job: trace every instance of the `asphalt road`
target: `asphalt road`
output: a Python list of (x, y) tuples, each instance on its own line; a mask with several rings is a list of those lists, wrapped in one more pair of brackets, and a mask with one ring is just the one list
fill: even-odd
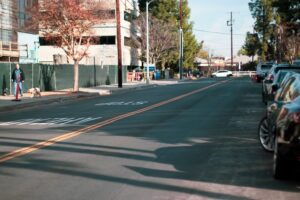
[(252, 82), (247, 78), (237, 79), (205, 79), (168, 86), (162, 86), (145, 90), (141, 90), (115, 95), (59, 104), (42, 105), (36, 108), (5, 113), (0, 115), (0, 200), (145, 200), (186, 200), (209, 199), (296, 199), (300, 199), (300, 181), (296, 177), (290, 180), (280, 181), (272, 179), (272, 154), (262, 151), (257, 138), (257, 125), (265, 110), (260, 97), (261, 86)]

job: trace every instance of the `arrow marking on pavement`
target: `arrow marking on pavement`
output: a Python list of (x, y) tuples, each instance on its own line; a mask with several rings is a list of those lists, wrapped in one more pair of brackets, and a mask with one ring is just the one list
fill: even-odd
[(5, 162), (10, 160), (30, 153), (45, 147), (67, 140), (88, 132), (105, 126), (129, 117), (148, 111), (153, 109), (179, 100), (184, 98), (195, 94), (206, 90), (208, 89), (219, 85), (228, 82), (228, 80), (224, 81), (222, 81), (193, 91), (161, 102), (155, 104), (141, 109), (124, 114), (106, 120), (80, 129), (79, 130), (64, 134), (50, 139), (42, 142), (37, 143), (28, 147), (23, 148), (15, 150), (0, 157), (0, 163)]

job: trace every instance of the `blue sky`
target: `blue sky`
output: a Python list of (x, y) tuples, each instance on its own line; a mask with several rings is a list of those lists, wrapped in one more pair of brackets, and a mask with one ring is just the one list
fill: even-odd
[[(194, 33), (196, 37), (199, 42), (203, 40), (205, 48), (210, 51), (213, 55), (218, 56), (223, 56), (230, 57), (230, 28), (227, 24), (227, 22), (230, 18), (230, 12), (233, 11), (233, 18), (234, 22), (233, 27), (233, 33), (238, 35), (233, 35), (233, 40), (234, 56), (240, 48), (244, 44), (245, 36), (247, 31), (251, 31), (252, 33), (254, 20), (252, 18), (249, 9), (248, 4), (250, 0), (189, 0), (188, 2), (191, 9), (191, 20), (194, 24)], [(203, 32), (206, 31), (227, 33), (229, 34), (218, 34)]]

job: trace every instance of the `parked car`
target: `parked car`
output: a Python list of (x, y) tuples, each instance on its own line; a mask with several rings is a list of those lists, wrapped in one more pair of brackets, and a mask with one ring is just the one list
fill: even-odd
[(253, 78), (257, 81), (255, 82), (261, 82), (266, 76), (266, 75), (271, 68), (272, 68), (273, 63), (269, 62), (265, 63), (260, 62), (256, 67), (256, 76)]
[(300, 69), (298, 70), (287, 71), (287, 73), (286, 73), (281, 81), (280, 80), (276, 81), (276, 75), (275, 77), (273, 85), (272, 83), (273, 98), (269, 99), (272, 101), (273, 101), (275, 96), (276, 92), (279, 92), (277, 91), (282, 89), (281, 88), (285, 85), (289, 78), (295, 74), (300, 74)]
[(260, 142), (262, 146), (265, 150), (274, 152), (273, 167), (273, 174), (275, 178), (284, 178), (288, 171), (290, 167), (300, 162), (300, 74), (295, 74), (290, 77), (280, 90), (276, 94), (274, 101), (268, 107), (266, 116), (264, 116), (260, 122), (258, 130)]
[(288, 71), (286, 70), (280, 70), (275, 76), (274, 81), (269, 80), (265, 80), (263, 81), (262, 92), (262, 100), (265, 104), (269, 101), (270, 101), (274, 99), (275, 89), (277, 90), (276, 86), (280, 85), (281, 83), (281, 82), (288, 73)]
[(212, 75), (210, 76), (215, 77), (231, 77), (233, 75), (232, 71), (226, 70), (219, 70), (219, 71), (212, 73)]
[(273, 81), (275, 76), (278, 71), (284, 69), (288, 67), (290, 67), (292, 66), (288, 63), (282, 63), (278, 64), (273, 64), (271, 68), (266, 74), (265, 80), (269, 80)]
[[(282, 81), (287, 71), (300, 71), (300, 66), (295, 65), (283, 64), (279, 64), (277, 65), (273, 65), (273, 66), (268, 73), (267, 77), (263, 80), (262, 89), (262, 100), (266, 105), (269, 100), (273, 100), (272, 99), (272, 93), (274, 92), (272, 86), (273, 88), (273, 84), (275, 84), (279, 83), (279, 81)], [(282, 73), (278, 77), (275, 83), (274, 82), (274, 80), (276, 76), (281, 70)], [(271, 96), (271, 99), (270, 98)]]
[(300, 59), (297, 59), (293, 61), (293, 64), (296, 65), (300, 65)]

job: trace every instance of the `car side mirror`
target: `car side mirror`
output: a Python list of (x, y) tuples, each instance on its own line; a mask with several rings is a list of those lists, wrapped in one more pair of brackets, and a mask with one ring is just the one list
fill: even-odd
[(279, 88), (280, 87), (276, 84), (273, 84), (272, 87), (272, 92), (276, 92)]

